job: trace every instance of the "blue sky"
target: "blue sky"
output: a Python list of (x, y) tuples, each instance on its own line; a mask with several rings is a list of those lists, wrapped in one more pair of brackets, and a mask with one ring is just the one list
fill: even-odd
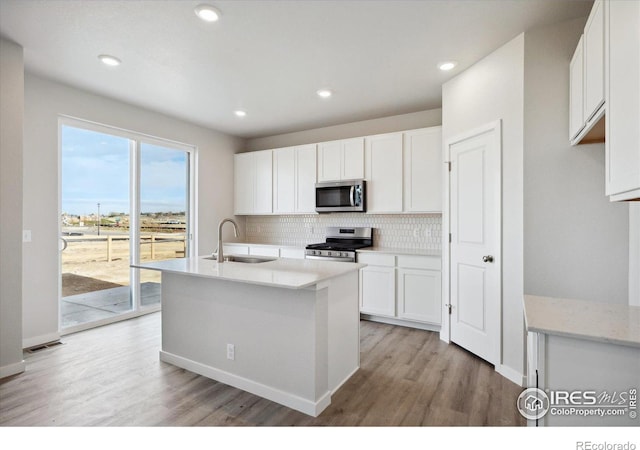
[[(106, 215), (112, 212), (119, 212), (129, 213), (129, 139), (118, 137), (63, 125), (62, 130), (62, 211), (70, 214), (79, 215), (96, 213), (99, 201), (101, 214)], [(185, 211), (187, 202), (187, 152), (142, 143), (140, 153), (141, 164), (140, 173), (141, 212), (154, 212)]]

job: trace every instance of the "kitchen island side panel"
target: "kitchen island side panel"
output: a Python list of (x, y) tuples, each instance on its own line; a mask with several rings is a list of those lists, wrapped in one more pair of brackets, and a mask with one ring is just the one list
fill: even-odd
[[(326, 393), (328, 389), (326, 363), (324, 369), (316, 357), (327, 354), (326, 295), (316, 295), (316, 291), (282, 289), (175, 274), (164, 272), (162, 284), (162, 351), (279, 390), (310, 400), (316, 400), (316, 392)], [(227, 358), (227, 344), (234, 345), (234, 361)]]

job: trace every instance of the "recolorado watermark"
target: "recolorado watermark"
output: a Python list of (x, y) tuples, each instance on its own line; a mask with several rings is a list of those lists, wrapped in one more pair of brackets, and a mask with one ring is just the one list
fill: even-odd
[[(638, 410), (637, 397), (638, 391), (636, 387), (623, 391), (605, 391), (583, 390), (568, 391), (564, 390), (550, 390), (544, 391), (537, 388), (527, 388), (517, 398), (517, 407), (521, 415), (529, 420), (538, 420), (546, 415), (561, 416), (605, 417), (616, 416), (627, 417), (632, 420), (636, 419)], [(606, 448), (584, 447), (585, 450), (616, 450), (617, 447)]]
[(620, 443), (604, 442), (580, 441), (576, 441), (576, 450), (636, 450), (636, 444), (631, 442)]

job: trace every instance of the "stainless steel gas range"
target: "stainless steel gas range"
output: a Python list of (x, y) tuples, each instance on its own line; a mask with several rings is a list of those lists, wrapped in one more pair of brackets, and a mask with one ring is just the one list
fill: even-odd
[(373, 235), (372, 228), (362, 227), (327, 227), (326, 241), (322, 243), (312, 244), (307, 246), (305, 252), (305, 259), (311, 259), (347, 262), (356, 262), (356, 250), (362, 248), (373, 246)]

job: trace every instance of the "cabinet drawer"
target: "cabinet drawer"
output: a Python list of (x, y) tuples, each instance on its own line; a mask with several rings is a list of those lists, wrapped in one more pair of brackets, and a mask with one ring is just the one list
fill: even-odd
[(357, 262), (371, 265), (380, 266), (395, 267), (395, 256), (388, 254), (362, 253), (357, 253)]
[(276, 257), (280, 257), (280, 251), (279, 247), (261, 246), (249, 246), (249, 254), (259, 256)]
[(425, 269), (430, 270), (434, 270), (441, 271), (441, 258), (436, 257), (416, 256), (398, 256), (397, 266), (403, 268)]

